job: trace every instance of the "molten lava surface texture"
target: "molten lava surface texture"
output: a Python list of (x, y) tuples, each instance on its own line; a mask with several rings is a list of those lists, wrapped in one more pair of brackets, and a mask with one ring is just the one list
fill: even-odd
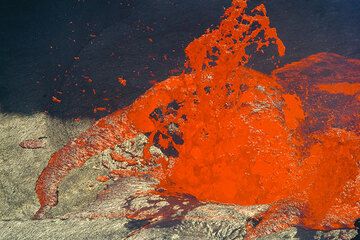
[[(352, 227), (355, 219), (360, 216), (360, 190), (359, 83), (360, 61), (348, 59), (334, 54), (322, 53), (275, 70), (271, 76), (244, 67), (254, 55), (260, 55), (266, 49), (273, 48), (279, 56), (285, 55), (285, 46), (278, 36), (275, 28), (271, 28), (264, 4), (249, 10), (246, 0), (234, 0), (232, 6), (227, 9), (218, 28), (211, 30), (189, 44), (185, 50), (188, 57), (185, 73), (172, 77), (155, 85), (128, 107), (120, 110), (98, 121), (91, 128), (69, 143), (53, 155), (37, 181), (36, 190), (41, 206), (36, 216), (41, 218), (47, 210), (57, 204), (57, 187), (70, 170), (81, 166), (91, 157), (141, 133), (147, 134), (148, 142), (143, 151), (143, 165), (154, 166), (144, 173), (134, 166), (132, 172), (119, 170), (112, 172), (119, 175), (133, 175), (150, 174), (159, 180), (159, 188), (166, 189), (166, 194), (177, 193), (191, 194), (200, 200), (244, 205), (271, 204), (269, 211), (260, 216), (261, 220), (249, 235), (258, 236), (266, 233), (271, 229), (279, 230), (294, 225), (317, 229)], [(155, 158), (150, 150), (151, 146), (159, 148), (165, 155)]]

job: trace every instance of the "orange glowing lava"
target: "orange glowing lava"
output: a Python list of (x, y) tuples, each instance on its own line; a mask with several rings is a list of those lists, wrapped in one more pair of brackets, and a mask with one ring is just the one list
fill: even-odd
[(354, 95), (360, 93), (360, 83), (352, 83), (342, 82), (344, 83), (328, 84), (322, 84), (318, 85), (318, 87), (320, 90), (328, 92), (333, 94), (337, 94)]
[[(301, 92), (291, 90), (279, 76), (289, 76), (289, 72), (279, 69), (269, 76), (245, 67), (253, 53), (250, 49), (260, 52), (270, 45), (276, 46), (279, 56), (285, 55), (285, 47), (270, 24), (264, 4), (248, 10), (246, 0), (234, 0), (232, 6), (227, 9), (218, 28), (208, 32), (188, 45), (185, 51), (188, 57), (186, 64), (191, 73), (173, 77), (155, 85), (129, 107), (118, 111), (98, 121), (94, 126), (54, 154), (39, 178), (36, 189), (41, 206), (37, 216), (41, 217), (45, 210), (57, 203), (56, 190), (62, 179), (74, 168), (82, 166), (88, 158), (141, 133), (149, 133), (149, 141), (144, 151), (144, 164), (153, 161), (148, 149), (153, 145), (161, 149), (167, 157), (155, 160), (160, 166), (150, 173), (160, 180), (159, 187), (166, 189), (166, 194), (185, 193), (193, 195), (200, 200), (247, 205), (262, 204), (273, 204), (273, 209), (262, 219), (269, 219), (277, 212), (292, 214), (287, 223), (280, 221), (279, 226), (271, 227), (278, 230), (291, 225), (300, 225), (311, 228), (320, 229), (351, 227), (356, 217), (360, 216), (360, 177), (359, 170), (360, 148), (360, 136), (348, 129), (341, 129), (330, 120), (321, 128), (305, 130), (320, 118), (309, 107), (308, 89), (300, 84)], [(122, 170), (115, 170), (115, 174), (128, 176), (137, 174)], [(309, 65), (299, 62), (290, 67), (301, 68)], [(113, 153), (115, 161), (129, 161)], [(258, 227), (269, 228), (265, 221)], [(319, 110), (328, 113), (326, 105)], [(350, 73), (357, 74), (358, 68)], [(292, 208), (297, 211), (283, 211)], [(360, 123), (355, 119), (355, 125)]]

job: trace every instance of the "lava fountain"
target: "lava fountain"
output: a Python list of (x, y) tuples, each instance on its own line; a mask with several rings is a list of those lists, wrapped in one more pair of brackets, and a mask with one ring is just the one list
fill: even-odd
[[(130, 172), (115, 170), (112, 174), (129, 175), (150, 174), (159, 180), (159, 187), (167, 190), (165, 194), (180, 193), (191, 194), (200, 200), (245, 205), (268, 204), (272, 206), (269, 211), (261, 216), (262, 221), (253, 229), (248, 231), (249, 238), (265, 234), (270, 229), (280, 230), (293, 225), (316, 229), (351, 227), (355, 219), (360, 216), (360, 176), (359, 172), (360, 148), (360, 138), (357, 132), (328, 121), (320, 126), (311, 124), (319, 118), (310, 105), (309, 96), (303, 93), (317, 89), (315, 94), (321, 102), (320, 92), (332, 96), (330, 88), (323, 82), (317, 87), (298, 84), (300, 93), (290, 88), (292, 81), (300, 81), (296, 74), (289, 74), (308, 65), (301, 62), (275, 70), (271, 76), (255, 71), (245, 66), (254, 55), (258, 55), (266, 49), (274, 49), (274, 55), (284, 56), (285, 46), (278, 36), (275, 28), (271, 27), (264, 4), (248, 9), (247, 0), (233, 0), (232, 6), (227, 9), (218, 28), (211, 30), (189, 44), (185, 50), (188, 59), (185, 64), (186, 71), (179, 76), (173, 76), (155, 85), (131, 105), (99, 120), (93, 126), (52, 155), (47, 167), (43, 170), (36, 184), (36, 190), (41, 206), (35, 217), (42, 218), (47, 210), (57, 204), (57, 189), (62, 180), (71, 170), (82, 166), (89, 158), (142, 133), (147, 134), (148, 142), (144, 149), (143, 165), (152, 166), (146, 173), (135, 169)], [(355, 92), (352, 96), (354, 125), (359, 126), (359, 98)], [(359, 75), (359, 60), (352, 60), (349, 75)], [(164, 156), (154, 157), (150, 150), (152, 146), (160, 148)], [(338, 112), (327, 111), (323, 105), (319, 103), (324, 114), (335, 116)], [(343, 83), (342, 88), (350, 87)]]

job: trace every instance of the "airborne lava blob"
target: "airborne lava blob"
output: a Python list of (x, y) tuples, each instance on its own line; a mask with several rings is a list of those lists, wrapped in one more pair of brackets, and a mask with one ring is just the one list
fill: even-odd
[[(332, 122), (319, 121), (319, 117), (309, 105), (308, 94), (310, 90), (304, 86), (298, 92), (280, 84), (298, 77), (288, 74), (296, 70), (279, 69), (269, 76), (245, 67), (253, 55), (257, 55), (270, 46), (276, 49), (279, 56), (285, 55), (285, 47), (270, 24), (264, 4), (248, 10), (246, 0), (234, 0), (232, 6), (227, 9), (218, 28), (208, 32), (188, 45), (185, 51), (188, 57), (186, 64), (188, 73), (173, 77), (155, 85), (129, 107), (120, 110), (98, 121), (95, 125), (52, 155), (47, 167), (42, 172), (37, 182), (36, 189), (41, 206), (36, 217), (43, 217), (46, 210), (57, 204), (57, 188), (64, 177), (73, 169), (82, 166), (90, 157), (99, 153), (141, 133), (147, 133), (149, 141), (144, 150), (144, 165), (157, 165), (148, 173), (159, 179), (159, 186), (167, 190), (165, 194), (184, 193), (193, 195), (200, 200), (247, 205), (260, 204), (272, 204), (272, 209), (261, 218), (265, 219), (248, 236), (259, 236), (271, 229), (281, 230), (291, 225), (301, 225), (312, 228), (325, 229), (340, 227), (351, 227), (356, 217), (360, 215), (359, 201), (360, 197), (359, 175), (360, 139), (356, 133)], [(157, 146), (166, 156), (154, 159), (150, 150), (151, 146)], [(332, 91), (320, 84), (316, 93)], [(321, 107), (322, 115), (330, 112)], [(359, 73), (357, 64), (354, 70), (352, 74)], [(143, 174), (134, 168), (134, 175)], [(114, 173), (123, 174), (124, 170), (119, 170)], [(314, 123), (322, 122), (321, 128)], [(301, 68), (303, 64), (298, 62), (297, 67)], [(309, 131), (309, 126), (316, 126)]]

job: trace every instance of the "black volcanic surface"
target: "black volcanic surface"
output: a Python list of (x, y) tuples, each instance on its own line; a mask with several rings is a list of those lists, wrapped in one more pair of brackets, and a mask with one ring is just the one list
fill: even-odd
[[(199, 36), (208, 28), (216, 26), (225, 7), (230, 4), (230, 0), (106, 0), (31, 1), (25, 0), (3, 0), (0, 7), (1, 50), (0, 54), (0, 111), (4, 112), (24, 114), (47, 111), (53, 116), (60, 118), (70, 118), (83, 117), (98, 118), (109, 113), (107, 111), (94, 113), (93, 107), (106, 107), (110, 112), (130, 103), (150, 87), (153, 80), (160, 81), (181, 70), (185, 58), (183, 50), (190, 41)], [(282, 64), (298, 60), (318, 52), (332, 52), (354, 58), (360, 58), (360, 2), (356, 0), (339, 1), (335, 0), (312, 1), (308, 0), (273, 0), (266, 4), (272, 25), (278, 29), (278, 34), (287, 47), (287, 54), (282, 60)], [(256, 59), (252, 64), (255, 69), (270, 71), (262, 59)], [(126, 87), (121, 87), (117, 81), (117, 77), (124, 77), (127, 81)], [(51, 103), (52, 95), (62, 100), (60, 104)], [(252, 6), (262, 1), (250, 1)], [(89, 84), (87, 77), (94, 81)]]

